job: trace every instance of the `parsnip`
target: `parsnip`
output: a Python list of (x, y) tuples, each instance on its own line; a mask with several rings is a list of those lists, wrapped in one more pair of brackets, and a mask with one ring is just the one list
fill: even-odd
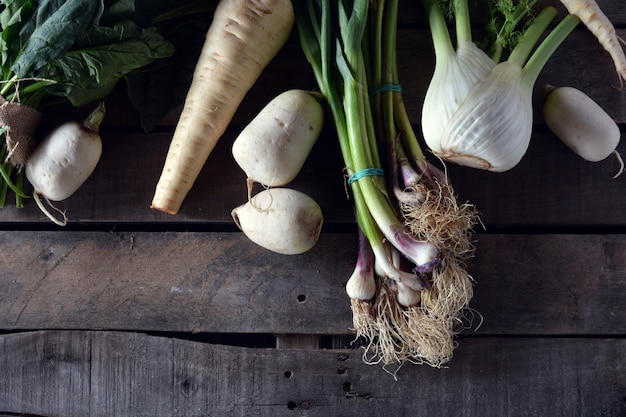
[(290, 35), (294, 22), (294, 14), (291, 0), (221, 0), (217, 7), (195, 70), (193, 78), (156, 188), (151, 207), (172, 214), (176, 214), (217, 142), (223, 134), (243, 99), (267, 65), (280, 50)]
[(611, 21), (601, 9), (595, 0), (561, 0), (561, 2), (567, 9), (570, 14), (577, 16), (580, 20), (597, 39), (602, 46), (609, 54), (614, 62), (615, 68), (620, 78), (620, 86), (623, 85), (623, 81), (626, 80), (626, 57), (620, 43), (625, 43), (617, 35), (614, 27)]

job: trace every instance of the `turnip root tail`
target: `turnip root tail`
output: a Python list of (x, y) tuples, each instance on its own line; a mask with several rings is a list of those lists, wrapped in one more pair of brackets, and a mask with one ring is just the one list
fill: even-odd
[(265, 68), (286, 42), (292, 30), (295, 19), (291, 0), (221, 0), (216, 10), (194, 73), (193, 79), (184, 104), (151, 205), (155, 209), (175, 215), (210, 154), (227, 127), (243, 99)]
[(36, 191), (33, 193), (33, 197), (37, 205), (44, 215), (45, 214), (51, 221), (60, 226), (67, 226), (67, 217), (64, 211), (61, 210), (54, 206), (45, 195), (43, 197), (45, 201), (53, 210), (57, 212), (62, 216), (62, 220), (60, 220), (54, 216), (54, 215), (51, 211), (47, 209), (40, 197), (41, 194)]
[(597, 38), (599, 42), (610, 55), (614, 63), (617, 72), (620, 78), (620, 89), (623, 85), (623, 83), (626, 79), (626, 57), (620, 43), (624, 43), (617, 35), (614, 27), (610, 20), (599, 7), (595, 0), (561, 0), (561, 2), (567, 9), (570, 14), (577, 16), (592, 34)]

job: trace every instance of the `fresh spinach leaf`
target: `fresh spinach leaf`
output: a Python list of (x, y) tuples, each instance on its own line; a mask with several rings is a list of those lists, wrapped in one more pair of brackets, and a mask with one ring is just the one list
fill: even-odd
[(49, 62), (60, 57), (76, 42), (77, 38), (85, 32), (90, 24), (99, 20), (104, 8), (102, 0), (73, 0), (69, 1), (61, 0), (42, 0), (38, 3), (35, 15), (24, 24), (20, 33), (22, 39), (28, 38), (23, 43), (24, 47), (12, 67), (12, 71), (20, 78), (28, 77), (31, 72), (41, 68)]
[(0, 0), (0, 5), (3, 9), (0, 13), (0, 66), (4, 73), (9, 73), (9, 69), (22, 47), (19, 41), (19, 35), (23, 20), (28, 18), (33, 7), (31, 0)]
[(101, 26), (113, 26), (117, 22), (127, 20), (132, 20), (136, 22), (135, 7), (135, 0), (105, 0), (105, 8), (98, 24)]
[(61, 81), (57, 84), (47, 87), (52, 94), (64, 96), (75, 106), (80, 106), (100, 98), (109, 93), (118, 81), (130, 72), (147, 65), (156, 59), (168, 57), (172, 55), (174, 51), (172, 45), (167, 41), (153, 28), (140, 29), (133, 21), (117, 22), (113, 28), (108, 28), (97, 26), (92, 27), (89, 33), (84, 36), (78, 44), (78, 48), (68, 51), (60, 58), (50, 62), (35, 73), (37, 77)]

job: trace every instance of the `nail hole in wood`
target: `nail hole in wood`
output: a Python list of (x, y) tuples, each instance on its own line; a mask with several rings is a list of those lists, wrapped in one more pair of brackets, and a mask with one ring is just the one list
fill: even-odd
[(292, 401), (289, 401), (287, 404), (287, 406), (289, 410), (293, 410), (297, 408), (297, 406), (296, 402)]
[(297, 296), (297, 300), (300, 302), (304, 302), (306, 299), (306, 295), (302, 294), (301, 294)]
[(284, 375), (285, 377), (285, 378), (289, 379), (293, 377), (293, 372), (291, 371), (285, 371)]

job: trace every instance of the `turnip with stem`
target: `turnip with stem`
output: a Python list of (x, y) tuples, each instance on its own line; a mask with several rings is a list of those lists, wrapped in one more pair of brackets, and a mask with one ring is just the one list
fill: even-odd
[(602, 161), (612, 154), (616, 155), (620, 163), (621, 168), (614, 178), (620, 175), (624, 169), (624, 164), (616, 148), (620, 141), (621, 133), (617, 124), (597, 103), (586, 94), (576, 88), (567, 86), (556, 87), (551, 85), (544, 85), (543, 90), (543, 116), (546, 123), (552, 132), (569, 148), (575, 153), (587, 161), (595, 162)]
[(188, 91), (183, 108), (170, 145), (161, 175), (150, 207), (171, 214), (176, 214), (217, 142), (225, 131), (242, 101), (267, 65), (280, 50), (290, 35), (294, 22), (294, 14), (291, 0), (221, 0), (216, 9), (194, 72), (192, 83)]
[(320, 134), (324, 124), (324, 110), (319, 97), (308, 91), (297, 89), (293, 89), (284, 92), (272, 99), (244, 129), (235, 140), (232, 147), (232, 156), (248, 177), (248, 190), (250, 194), (252, 182), (257, 182), (267, 187), (284, 186), (293, 180), (300, 171), (304, 163)]
[[(34, 150), (27, 161), (25, 168), (25, 175), (34, 188), (33, 196), (38, 206), (47, 217), (59, 226), (66, 226), (67, 218), (65, 214), (53, 206), (49, 201), (62, 201), (71, 196), (87, 179), (95, 169), (102, 153), (102, 142), (99, 133), (99, 128), (105, 114), (105, 106), (102, 102), (82, 123), (71, 121), (62, 124), (50, 132)], [(62, 215), (62, 220), (57, 219), (45, 206), (41, 198)]]
[(311, 249), (316, 244), (320, 234), (323, 222), (323, 215), (320, 207), (311, 197), (304, 193), (290, 188), (271, 188), (260, 192), (250, 199), (244, 204), (234, 209), (231, 214), (236, 224), (251, 241), (264, 248), (280, 254), (290, 255), (301, 254)]

